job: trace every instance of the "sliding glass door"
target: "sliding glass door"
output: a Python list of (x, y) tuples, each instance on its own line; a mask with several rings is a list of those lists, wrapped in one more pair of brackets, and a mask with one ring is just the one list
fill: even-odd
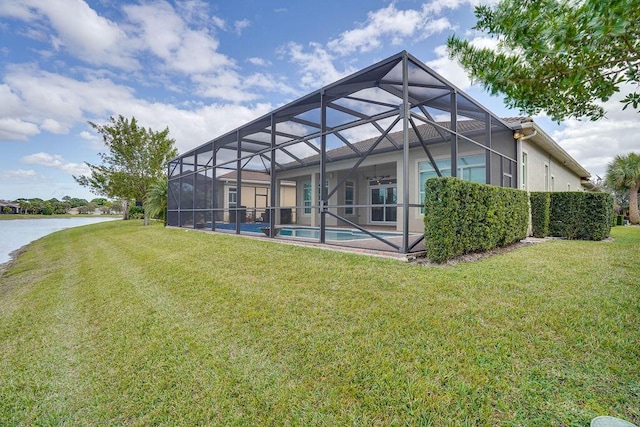
[(374, 181), (370, 181), (370, 202), (372, 206), (370, 212), (370, 221), (373, 223), (395, 223), (397, 219), (397, 207), (395, 206), (397, 203), (397, 180), (393, 179), (386, 179), (388, 180)]

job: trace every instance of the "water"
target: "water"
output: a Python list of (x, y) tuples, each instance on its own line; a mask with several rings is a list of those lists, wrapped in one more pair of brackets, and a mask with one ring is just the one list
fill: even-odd
[[(372, 239), (372, 236), (359, 230), (341, 229), (325, 229), (325, 237), (327, 240), (346, 241), (366, 239)], [(286, 227), (281, 229), (278, 235), (314, 239), (319, 239), (320, 235), (320, 231), (318, 228), (296, 227)], [(383, 238), (388, 237), (397, 237), (402, 235), (398, 233), (377, 231), (372, 233), (377, 236)]]
[[(328, 228), (324, 231), (326, 240), (345, 241), (368, 239), (372, 239), (372, 236), (359, 230), (353, 229), (336, 229)], [(319, 239), (320, 235), (319, 227), (313, 227), (277, 226), (280, 228), (278, 235), (282, 236), (303, 238), (310, 239)], [(262, 235), (261, 227), (268, 227), (268, 223), (241, 223), (241, 232), (255, 233)], [(386, 232), (376, 231), (372, 233), (381, 238), (394, 237), (399, 237), (403, 234), (395, 232)], [(216, 223), (216, 230), (235, 230), (236, 224), (230, 224)], [(211, 228), (211, 223), (208, 223), (206, 228)]]
[(32, 219), (24, 219), (0, 220), (0, 264), (7, 262), (11, 260), (10, 253), (29, 243), (53, 232), (68, 228), (90, 224), (121, 219), (113, 217), (82, 217), (60, 218), (44, 218), (39, 217)]

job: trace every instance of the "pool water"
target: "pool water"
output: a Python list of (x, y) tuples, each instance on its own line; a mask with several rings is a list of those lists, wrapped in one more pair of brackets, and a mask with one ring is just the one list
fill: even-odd
[[(343, 241), (369, 239), (374, 239), (368, 234), (356, 229), (332, 228), (325, 229), (325, 236), (326, 240)], [(297, 237), (303, 239), (311, 239), (320, 240), (320, 228), (314, 227), (278, 226), (279, 229), (278, 236), (289, 237)], [(261, 230), (270, 224), (257, 222), (255, 223), (244, 223), (240, 224), (240, 231), (244, 233), (253, 233), (262, 235), (266, 234)], [(381, 238), (392, 237), (401, 237), (403, 233), (396, 233), (388, 231), (377, 231), (372, 233)], [(216, 231), (220, 231), (224, 230), (235, 231), (237, 225), (233, 224), (216, 223)], [(205, 228), (211, 229), (211, 222), (205, 224)]]
[[(374, 238), (372, 236), (359, 230), (341, 229), (325, 229), (325, 237), (328, 240), (343, 241), (366, 239)], [(318, 228), (298, 227), (283, 227), (278, 234), (281, 236), (286, 236), (313, 239), (320, 239), (320, 231)], [(398, 233), (386, 232), (373, 232), (376, 236), (384, 238), (402, 236)]]
[[(372, 236), (357, 229), (338, 229), (326, 228), (325, 235), (326, 240), (341, 241), (346, 241), (368, 239), (372, 239)], [(316, 227), (281, 226), (278, 236), (312, 239), (320, 239), (320, 230)], [(264, 235), (262, 228), (270, 226), (268, 223), (241, 223), (241, 232), (254, 233)], [(377, 231), (372, 233), (381, 238), (402, 236), (402, 233), (388, 232), (381, 232)], [(216, 230), (235, 230), (235, 224), (230, 224), (216, 223)], [(209, 222), (207, 228), (211, 227)]]

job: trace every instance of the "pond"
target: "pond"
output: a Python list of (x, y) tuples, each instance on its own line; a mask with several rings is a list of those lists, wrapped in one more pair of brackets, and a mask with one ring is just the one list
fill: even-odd
[(53, 232), (68, 228), (107, 221), (118, 220), (121, 218), (115, 217), (98, 217), (93, 216), (89, 217), (51, 218), (37, 217), (33, 219), (24, 219), (0, 220), (0, 265), (11, 260), (10, 254), (21, 247), (44, 236)]

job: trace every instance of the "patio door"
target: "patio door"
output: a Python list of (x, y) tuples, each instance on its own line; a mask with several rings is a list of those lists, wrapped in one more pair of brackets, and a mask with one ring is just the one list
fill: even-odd
[(397, 180), (393, 179), (386, 179), (388, 180), (376, 181), (370, 181), (370, 201), (371, 205), (370, 212), (370, 221), (373, 223), (395, 223), (397, 219), (397, 207), (395, 206), (397, 202)]

